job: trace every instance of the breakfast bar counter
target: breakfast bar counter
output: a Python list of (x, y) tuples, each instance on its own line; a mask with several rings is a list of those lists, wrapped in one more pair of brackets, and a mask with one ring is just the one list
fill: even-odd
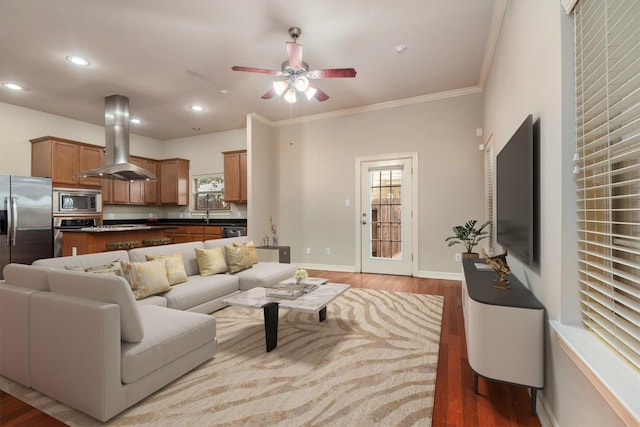
[(130, 249), (136, 247), (157, 245), (170, 243), (170, 239), (166, 239), (166, 230), (175, 228), (174, 226), (166, 225), (151, 226), (141, 225), (129, 225), (123, 224), (115, 226), (107, 226), (89, 227), (76, 230), (64, 230), (62, 238), (62, 256), (66, 256), (100, 252), (122, 249)]

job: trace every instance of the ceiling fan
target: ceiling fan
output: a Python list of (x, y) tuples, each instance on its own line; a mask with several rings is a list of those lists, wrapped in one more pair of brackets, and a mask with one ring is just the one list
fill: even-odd
[(310, 80), (325, 78), (352, 78), (356, 76), (356, 70), (352, 68), (324, 69), (314, 70), (310, 70), (308, 64), (302, 60), (302, 45), (298, 44), (297, 40), (301, 33), (301, 29), (297, 27), (293, 27), (288, 30), (290, 36), (293, 38), (293, 42), (286, 42), (288, 60), (282, 63), (281, 71), (261, 68), (238, 66), (233, 66), (232, 70), (237, 71), (250, 72), (274, 75), (283, 78), (273, 81), (273, 88), (260, 97), (266, 99), (270, 99), (277, 94), (279, 96), (284, 94), (284, 100), (290, 103), (295, 103), (297, 98), (295, 93), (300, 92), (305, 94), (308, 100), (315, 98), (319, 101), (325, 101), (330, 98), (327, 94), (311, 84)]

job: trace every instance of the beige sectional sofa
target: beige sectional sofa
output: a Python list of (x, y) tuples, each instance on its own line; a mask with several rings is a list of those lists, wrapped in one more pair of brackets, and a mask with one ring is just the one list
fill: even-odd
[[(248, 269), (235, 274), (217, 274), (210, 276), (200, 276), (195, 253), (195, 247), (206, 249), (246, 242), (246, 237), (232, 238), (135, 249), (39, 260), (32, 265), (9, 264), (3, 271), (5, 279), (0, 285), (0, 374), (25, 386), (30, 387), (102, 421), (106, 421), (212, 357), (217, 349), (215, 316), (206, 315), (223, 307), (222, 299), (227, 295), (257, 286), (270, 286), (293, 275), (297, 267), (289, 264), (259, 262)], [(121, 276), (66, 270), (68, 266), (88, 268), (118, 260), (133, 261), (146, 261), (146, 255), (170, 255), (181, 250), (188, 281), (171, 286), (168, 292), (136, 300), (128, 282)]]

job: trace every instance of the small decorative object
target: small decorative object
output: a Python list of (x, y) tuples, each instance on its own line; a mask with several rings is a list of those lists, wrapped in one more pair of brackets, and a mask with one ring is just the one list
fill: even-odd
[(308, 277), (308, 273), (305, 269), (301, 269), (301, 267), (299, 270), (298, 268), (294, 274), (294, 278), (296, 279), (296, 283), (299, 284), (306, 278)]
[(476, 229), (475, 226), (478, 220), (470, 220), (464, 225), (453, 226), (454, 235), (445, 239), (449, 247), (456, 244), (460, 243), (465, 246), (466, 252), (462, 253), (463, 258), (478, 258), (478, 254), (473, 252), (473, 248), (482, 240), (489, 237), (488, 232), (484, 229), (490, 224), (489, 220)]
[(273, 220), (271, 216), (270, 216), (269, 220), (271, 233), (272, 246), (276, 247), (277, 246), (278, 246), (277, 227)]
[(511, 271), (506, 259), (507, 255), (506, 249), (502, 254), (490, 257), (487, 253), (483, 251), (485, 256), (488, 264), (492, 266), (494, 270), (498, 273), (500, 277), (494, 281), (493, 286), (500, 289), (509, 289), (510, 285), (507, 276), (511, 274)]

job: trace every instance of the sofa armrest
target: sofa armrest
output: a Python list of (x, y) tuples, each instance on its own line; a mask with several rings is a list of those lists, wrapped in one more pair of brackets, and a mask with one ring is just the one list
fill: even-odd
[(31, 297), (31, 380), (33, 388), (47, 395), (100, 420), (105, 421), (126, 408), (125, 392), (121, 380), (121, 346), (119, 305), (47, 292), (40, 292)]

